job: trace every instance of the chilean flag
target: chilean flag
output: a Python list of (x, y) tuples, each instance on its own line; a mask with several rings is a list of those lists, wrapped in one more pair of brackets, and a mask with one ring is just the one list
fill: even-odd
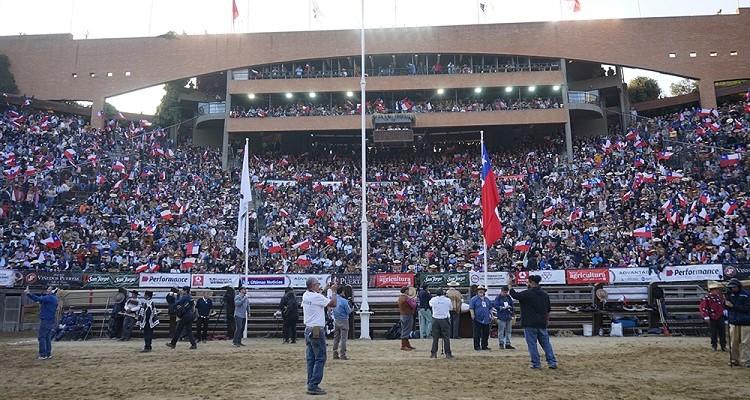
[(156, 264), (152, 262), (148, 262), (139, 266), (135, 269), (135, 273), (139, 273), (148, 272), (152, 271)]
[(647, 226), (635, 229), (633, 232), (633, 236), (635, 237), (648, 238), (652, 238), (652, 232), (651, 227), (647, 225)]
[(742, 156), (738, 153), (732, 153), (734, 154), (722, 155), (720, 157), (720, 167), (724, 168), (725, 167), (735, 166), (739, 165), (739, 162)]
[(112, 169), (121, 173), (124, 173), (125, 169), (125, 165), (121, 162), (119, 161), (115, 161), (112, 166)]
[(629, 191), (622, 195), (621, 198), (624, 202), (625, 201), (629, 200), (633, 195), (633, 192), (631, 191)]
[(41, 241), (42, 244), (45, 245), (50, 248), (54, 249), (58, 248), (62, 246), (62, 242), (61, 240), (56, 233), (52, 233), (50, 237), (42, 240)]
[(188, 269), (192, 268), (196, 263), (197, 259), (194, 257), (187, 257), (182, 261), (181, 265), (181, 269), (185, 270)]
[(481, 202), (482, 206), (482, 216), (483, 232), (486, 245), (491, 246), (496, 242), (503, 237), (502, 226), (497, 209), (500, 202), (495, 173), (492, 169), (489, 156), (483, 142), (482, 143), (482, 198)]
[(268, 246), (269, 248), (268, 249), (271, 254), (276, 253), (283, 252), (283, 249), (279, 242), (269, 242)]
[(302, 250), (307, 250), (310, 248), (310, 244), (311, 244), (309, 239), (306, 239), (302, 241), (293, 245), (293, 249)]
[(332, 236), (329, 235), (325, 240), (325, 243), (332, 246), (333, 245), (339, 240), (336, 237)]
[(321, 208), (320, 208), (316, 210), (316, 216), (319, 217), (323, 217), (325, 214), (325, 210)]
[(725, 215), (731, 215), (738, 207), (735, 201), (731, 200), (727, 202), (722, 206), (722, 209), (725, 213)]
[(683, 177), (684, 179), (684, 174), (670, 171), (671, 172), (668, 172), (665, 178), (667, 182), (677, 181), (682, 179)]
[(642, 157), (636, 157), (634, 161), (634, 166), (636, 167), (640, 167), (644, 165), (645, 163)]
[(503, 193), (506, 197), (511, 196), (514, 194), (514, 187), (511, 185), (503, 185)]
[(66, 149), (64, 152), (64, 156), (69, 159), (73, 159), (76, 155), (77, 154), (75, 150), (73, 149)]
[(710, 222), (710, 217), (705, 208), (701, 208), (701, 210), (698, 214), (698, 216), (704, 219), (705, 221)]
[(295, 263), (302, 266), (310, 266), (313, 264), (312, 263), (307, 255), (301, 255), (296, 259)]
[(672, 208), (672, 200), (668, 198), (666, 202), (662, 204), (661, 209), (664, 213)]
[(680, 206), (687, 206), (687, 201), (683, 194), (680, 192), (678, 192), (677, 195)]
[(289, 218), (289, 214), (285, 209), (281, 208), (279, 211), (279, 213), (282, 217), (287, 218)]
[(406, 189), (405, 188), (400, 191), (396, 191), (395, 194), (396, 198), (399, 200), (405, 200), (406, 193)]
[(160, 212), (161, 218), (165, 220), (170, 220), (172, 219), (172, 215), (171, 211), (167, 209)]
[(670, 159), (673, 154), (673, 152), (665, 151), (661, 151), (656, 154), (656, 158), (660, 160), (666, 160)]
[(637, 131), (635, 130), (630, 130), (626, 135), (626, 139), (629, 140), (635, 140), (638, 136)]
[(544, 209), (544, 216), (547, 217), (553, 214), (554, 212), (554, 208), (555, 207), (551, 206)]
[(699, 199), (700, 202), (704, 204), (708, 204), (712, 202), (711, 201), (709, 193), (707, 191), (703, 191), (700, 196)]
[(514, 246), (514, 250), (517, 251), (527, 252), (530, 250), (531, 246), (531, 241), (529, 240), (525, 240), (527, 241), (520, 241), (516, 242)]
[(186, 254), (193, 255), (199, 254), (200, 248), (200, 242), (189, 242), (187, 243), (186, 244)]
[(541, 222), (541, 225), (548, 227), (549, 227), (554, 225), (555, 221), (554, 217), (546, 217), (548, 218), (544, 218)]

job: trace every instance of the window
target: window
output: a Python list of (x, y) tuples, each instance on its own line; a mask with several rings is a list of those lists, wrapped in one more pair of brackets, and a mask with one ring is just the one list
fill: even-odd
[(735, 50), (736, 51), (730, 51), (730, 56), (737, 56), (738, 54), (739, 53)]
[(670, 53), (669, 54), (669, 58), (674, 58), (676, 57), (676, 53), (672, 52)]
[(695, 58), (697, 57), (697, 53), (695, 52), (690, 52), (689, 55), (690, 58)]
[(111, 72), (107, 72), (107, 77), (112, 77), (113, 75), (113, 73)]
[(131, 72), (130, 71), (126, 71), (125, 74), (125, 76), (131, 76)]
[(717, 57), (718, 53), (717, 55), (717, 52), (714, 51), (709, 53), (710, 57)]

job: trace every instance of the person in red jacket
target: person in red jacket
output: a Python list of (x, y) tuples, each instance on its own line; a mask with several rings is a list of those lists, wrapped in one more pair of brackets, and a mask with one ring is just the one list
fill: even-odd
[(726, 351), (725, 317), (724, 314), (724, 297), (721, 293), (722, 284), (712, 281), (708, 283), (709, 292), (701, 301), (699, 307), (700, 314), (709, 326), (711, 341), (711, 346), (715, 352), (717, 349), (717, 335), (722, 351)]

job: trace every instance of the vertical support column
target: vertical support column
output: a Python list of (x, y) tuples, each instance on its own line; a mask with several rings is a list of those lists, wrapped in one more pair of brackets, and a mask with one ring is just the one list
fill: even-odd
[(228, 124), (230, 120), (231, 100), (230, 92), (229, 90), (232, 77), (232, 71), (227, 69), (226, 74), (226, 80), (225, 103), (225, 110), (224, 123), (222, 137), (222, 153), (221, 157), (222, 163), (222, 170), (229, 170), (229, 155)]
[(563, 99), (563, 105), (566, 112), (565, 135), (567, 158), (568, 163), (573, 163), (573, 157), (572, 134), (571, 128), (570, 115), (568, 96), (567, 63), (566, 59), (562, 58), (560, 61), (560, 67), (563, 78), (563, 82), (561, 86), (561, 91)]
[(627, 89), (626, 84), (623, 77), (623, 70), (621, 66), (616, 66), (616, 74), (620, 81), (618, 85), (619, 96), (620, 104), (620, 114), (621, 134), (625, 135), (627, 133), (627, 129), (628, 125), (634, 121), (631, 120), (629, 99), (627, 95)]
[(700, 107), (708, 109), (717, 108), (716, 92), (715, 91), (714, 80), (711, 78), (701, 78), (699, 82), (700, 102)]
[(98, 115), (99, 111), (103, 110), (106, 99), (104, 98), (100, 98), (98, 99), (94, 99), (92, 103), (91, 110), (91, 127), (95, 128), (99, 130), (103, 128), (105, 123), (103, 118)]

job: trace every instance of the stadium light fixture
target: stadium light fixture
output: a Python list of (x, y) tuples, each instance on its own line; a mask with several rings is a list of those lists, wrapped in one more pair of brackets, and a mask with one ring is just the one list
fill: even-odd
[(248, 96), (249, 99), (253, 99), (255, 98), (255, 94), (251, 93), (249, 93)]
[(125, 76), (131, 76), (131, 72), (130, 71), (126, 71), (125, 74)]
[(95, 78), (96, 76), (97, 75), (93, 72), (91, 72), (90, 75), (91, 78)]
[(314, 98), (316, 97), (316, 93), (314, 92), (310, 92), (309, 95), (310, 98)]
[(289, 99), (292, 98), (292, 94), (288, 92), (287, 92), (285, 96)]
[(559, 91), (560, 89), (560, 85), (554, 85), (553, 88), (554, 91)]
[(512, 92), (513, 88), (512, 85), (511, 87), (507, 87), (505, 88), (505, 92), (508, 93)]
[(477, 88), (474, 89), (475, 94), (476, 93), (480, 93), (482, 92), (482, 88), (477, 87)]
[(77, 78), (78, 77), (77, 73), (72, 73), (72, 78)]
[(440, 95), (444, 94), (444, 89), (440, 88), (441, 89), (437, 89), (437, 94)]
[(347, 91), (346, 94), (347, 97), (353, 97), (353, 92), (351, 91)]
[(528, 89), (529, 92), (535, 92), (536, 88), (535, 86), (529, 86)]

